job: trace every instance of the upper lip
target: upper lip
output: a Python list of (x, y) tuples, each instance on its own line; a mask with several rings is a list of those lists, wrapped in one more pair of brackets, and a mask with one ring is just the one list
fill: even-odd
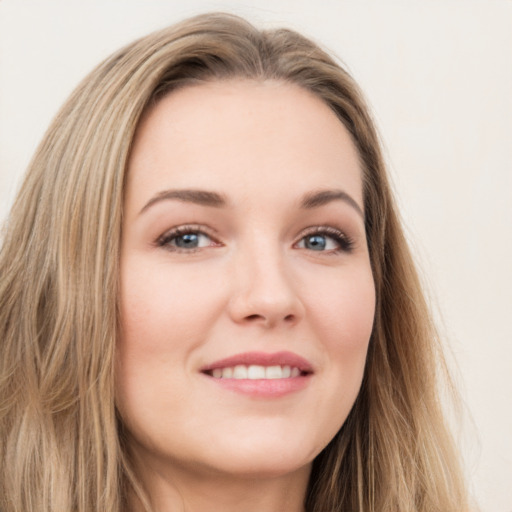
[(248, 366), (252, 365), (269, 366), (284, 366), (297, 367), (301, 372), (312, 373), (313, 369), (311, 363), (304, 358), (292, 352), (284, 351), (272, 353), (256, 352), (247, 352), (234, 355), (211, 363), (201, 368), (201, 372), (207, 372), (219, 368), (233, 367), (239, 365), (244, 365)]

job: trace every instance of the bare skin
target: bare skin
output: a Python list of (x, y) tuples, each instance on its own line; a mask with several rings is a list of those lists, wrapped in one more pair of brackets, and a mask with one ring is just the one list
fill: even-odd
[[(137, 131), (128, 171), (121, 258), (121, 336), (118, 343), (116, 404), (128, 433), (128, 442), (136, 471), (156, 512), (302, 512), (312, 462), (342, 426), (360, 390), (374, 315), (375, 293), (365, 233), (361, 170), (356, 149), (346, 129), (329, 108), (309, 92), (291, 84), (234, 80), (188, 87), (168, 95), (147, 113)], [(144, 510), (134, 497), (133, 511)]]

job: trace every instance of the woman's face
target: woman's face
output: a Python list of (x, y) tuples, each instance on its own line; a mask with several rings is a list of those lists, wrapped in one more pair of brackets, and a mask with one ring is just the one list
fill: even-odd
[(130, 160), (125, 204), (121, 264), (121, 330), (117, 358), (117, 405), (126, 427), (133, 452), (147, 467), (208, 474), (273, 476), (308, 472), (312, 459), (324, 448), (344, 423), (360, 388), (374, 315), (375, 296), (364, 225), (361, 167), (355, 147), (346, 129), (330, 109), (312, 94), (292, 84), (234, 80), (187, 87), (165, 97), (148, 112), (139, 126)]

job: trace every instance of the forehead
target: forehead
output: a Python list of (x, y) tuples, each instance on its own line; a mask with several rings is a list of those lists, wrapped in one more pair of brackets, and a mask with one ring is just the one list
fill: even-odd
[(154, 193), (165, 188), (196, 187), (213, 189), (234, 187), (248, 195), (259, 190), (269, 195), (276, 189), (282, 195), (297, 189), (297, 194), (312, 188), (344, 188), (362, 206), (361, 170), (357, 150), (347, 130), (335, 114), (321, 99), (297, 85), (275, 81), (230, 80), (187, 86), (166, 96), (145, 113), (138, 127), (129, 164), (128, 190), (139, 195)]

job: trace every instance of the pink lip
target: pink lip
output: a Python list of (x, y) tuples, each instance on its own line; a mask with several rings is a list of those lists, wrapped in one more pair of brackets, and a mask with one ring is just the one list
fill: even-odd
[(291, 352), (284, 351), (273, 353), (251, 352), (238, 354), (227, 358), (216, 361), (200, 369), (203, 373), (218, 368), (232, 367), (238, 365), (254, 365), (269, 366), (280, 365), (282, 366), (287, 365), (291, 367), (296, 367), (302, 372), (309, 373), (313, 373), (313, 367), (306, 359)]
[[(291, 352), (264, 353), (256, 352), (247, 352), (216, 361), (202, 368), (201, 372), (208, 377), (209, 381), (227, 390), (255, 398), (265, 399), (281, 397), (304, 389), (310, 382), (313, 372), (313, 367), (306, 359)], [(233, 367), (237, 365), (252, 365), (271, 366), (276, 365), (296, 367), (301, 371), (301, 376), (279, 379), (248, 379), (214, 378), (208, 373), (217, 368)]]

